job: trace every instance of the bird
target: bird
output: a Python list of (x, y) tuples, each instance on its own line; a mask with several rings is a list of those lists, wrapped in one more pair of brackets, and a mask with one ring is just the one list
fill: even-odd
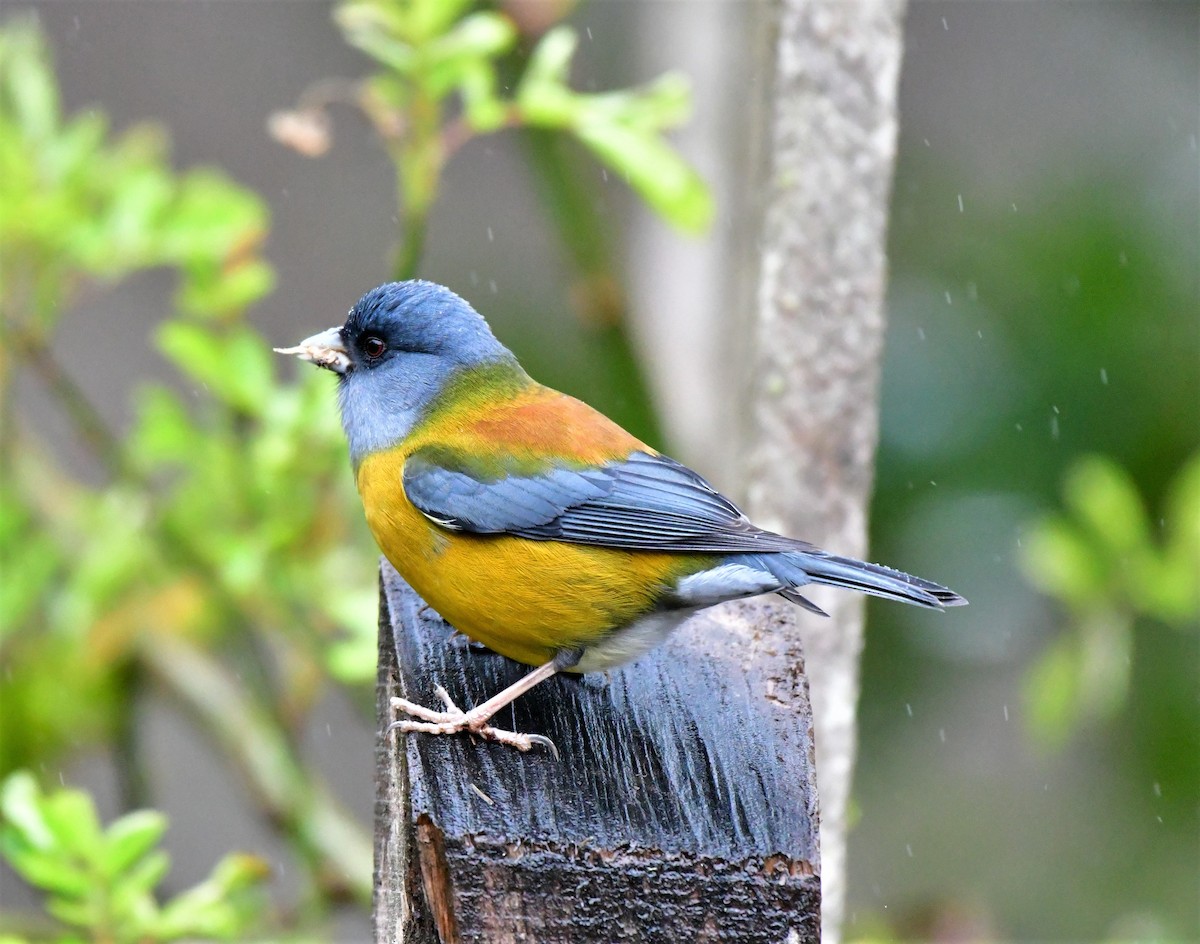
[(466, 732), (525, 751), (537, 745), (558, 753), (547, 737), (494, 727), (491, 718), (520, 695), (559, 672), (587, 673), (607, 670), (636, 659), (656, 646), (693, 613), (725, 601), (774, 593), (816, 615), (828, 615), (798, 591), (809, 584), (826, 584), (936, 610), (968, 602), (942, 585), (876, 564), (829, 553), (811, 544), (755, 526), (736, 505), (690, 468), (658, 452), (588, 404), (534, 381), (471, 305), (447, 287), (419, 279), (384, 284), (369, 291), (350, 309), (345, 322), (278, 351), (336, 373), (341, 418), (366, 521), (383, 554), (412, 588), (458, 632), (504, 656), (536, 668), (475, 708), (463, 711), (441, 686), (435, 689), (442, 709), (394, 698), (395, 730), (436, 735)]

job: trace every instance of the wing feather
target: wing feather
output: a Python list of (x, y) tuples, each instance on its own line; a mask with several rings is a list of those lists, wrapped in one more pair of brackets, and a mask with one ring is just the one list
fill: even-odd
[(402, 483), (409, 500), (432, 522), (446, 528), (480, 534), (509, 534), (532, 539), (594, 545), (630, 550), (724, 553), (811, 550), (813, 546), (756, 528), (737, 507), (692, 470), (666, 457), (638, 451), (624, 459), (581, 470), (558, 465), (533, 474), (490, 474), (475, 467), (466, 456), (441, 449), (418, 450), (405, 464)]

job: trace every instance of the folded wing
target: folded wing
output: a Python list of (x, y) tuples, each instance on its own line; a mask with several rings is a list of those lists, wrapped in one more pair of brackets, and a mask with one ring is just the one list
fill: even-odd
[(666, 457), (636, 450), (625, 459), (594, 467), (574, 468), (559, 464), (532, 474), (489, 473), (460, 453), (431, 447), (411, 455), (404, 468), (403, 485), (409, 500), (430, 520), (445, 528), (480, 534), (509, 534), (536, 540), (549, 540), (633, 550), (696, 553), (815, 551), (814, 546), (759, 529), (732, 503), (692, 470)]

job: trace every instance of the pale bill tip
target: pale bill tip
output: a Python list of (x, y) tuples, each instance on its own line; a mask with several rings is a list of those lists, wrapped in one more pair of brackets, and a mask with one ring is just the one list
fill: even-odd
[(294, 356), (340, 374), (346, 373), (350, 365), (350, 357), (341, 336), (340, 328), (332, 328), (305, 339), (295, 346), (283, 348), (273, 348), (273, 351), (280, 354)]

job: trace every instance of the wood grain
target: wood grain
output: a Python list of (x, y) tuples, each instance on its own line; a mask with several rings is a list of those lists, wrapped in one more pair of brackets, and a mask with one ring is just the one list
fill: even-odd
[[(811, 723), (802, 663), (765, 675), (758, 665), (780, 666), (770, 608), (750, 602), (700, 613), (655, 652), (609, 676), (557, 677), (531, 691), (494, 720), (497, 725), (552, 737), (562, 759), (537, 751), (526, 754), (465, 736), (381, 735), (389, 713), (381, 715), (376, 850), (376, 940), (380, 942), (795, 941), (818, 941), (820, 889)], [(442, 683), (463, 708), (479, 703), (529, 669), (466, 644), (383, 562), (379, 707), (393, 694), (434, 705), (433, 685)]]

